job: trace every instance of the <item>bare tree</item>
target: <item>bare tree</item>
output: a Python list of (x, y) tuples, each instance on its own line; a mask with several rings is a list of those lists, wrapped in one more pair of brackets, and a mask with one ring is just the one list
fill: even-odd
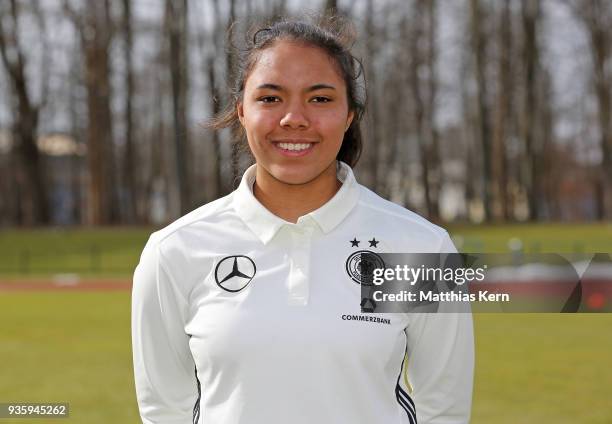
[(568, 0), (568, 4), (572, 7), (574, 13), (583, 24), (588, 34), (590, 53), (593, 65), (593, 82), (598, 108), (599, 144), (602, 154), (599, 176), (596, 180), (596, 186), (598, 209), (598, 219), (612, 219), (612, 83), (612, 68), (610, 64), (612, 52), (612, 6), (608, 0)]
[(169, 54), (169, 70), (172, 83), (173, 117), (176, 169), (179, 192), (180, 213), (184, 214), (191, 209), (190, 185), (189, 153), (189, 141), (187, 127), (187, 115), (188, 69), (187, 54), (188, 32), (187, 8), (188, 4), (187, 0), (174, 1), (166, 0), (164, 23), (166, 33), (168, 38)]
[(427, 181), (429, 186), (429, 195), (428, 214), (431, 219), (435, 220), (439, 220), (439, 202), (440, 188), (442, 184), (442, 176), (440, 160), (439, 141), (439, 134), (435, 120), (437, 108), (438, 84), (438, 74), (437, 70), (438, 50), (436, 38), (437, 30), (437, 0), (430, 0), (426, 2), (427, 27), (426, 34), (426, 46), (425, 64), (427, 71), (427, 75), (428, 95), (426, 104), (427, 110), (427, 129), (429, 140), (427, 154), (429, 165), (429, 177)]
[[(222, 48), (222, 38), (218, 26), (221, 21), (219, 5), (218, 0), (212, 0), (214, 14), (213, 25), (208, 32), (211, 34), (211, 43), (206, 43), (206, 36), (204, 31), (198, 32), (198, 39), (199, 47), (205, 62), (204, 67), (206, 73), (209, 92), (210, 106), (212, 116), (216, 116), (220, 113), (222, 104), (222, 97), (217, 76), (216, 61), (218, 53)], [(224, 193), (223, 180), (221, 170), (221, 165), (223, 161), (221, 153), (221, 140), (218, 131), (212, 130), (211, 135), (213, 158), (207, 161), (209, 167), (213, 167), (213, 171), (209, 174), (213, 177), (209, 181), (208, 186), (212, 189), (211, 198), (215, 199), (219, 197)]]
[[(39, 121), (39, 113), (47, 101), (47, 89), (44, 90), (39, 103), (34, 103), (29, 89), (30, 85), (27, 79), (25, 68), (26, 64), (25, 54), (19, 42), (20, 38), (20, 4), (15, 0), (11, 0), (0, 5), (0, 55), (12, 88), (11, 102), (13, 111), (16, 111), (13, 124), (14, 146), (18, 164), (18, 174), (24, 178), (18, 178), (18, 183), (22, 182), (17, 189), (19, 207), (18, 212), (19, 223), (27, 225), (42, 224), (48, 223), (50, 218), (46, 186), (41, 155), (36, 145)], [(45, 65), (42, 70), (42, 86), (47, 87), (48, 74)], [(38, 2), (33, 2), (37, 17), (41, 17)], [(44, 19), (39, 19), (39, 23), (43, 23)]]
[(524, 85), (525, 93), (524, 97), (522, 134), (525, 145), (524, 155), (521, 161), (523, 166), (522, 173), (527, 195), (530, 221), (539, 217), (539, 178), (540, 172), (538, 140), (536, 138), (537, 115), (539, 111), (537, 107), (537, 88), (539, 69), (539, 49), (537, 39), (538, 23), (540, 19), (540, 9), (538, 0), (522, 0), (522, 19), (524, 38), (523, 54), (524, 68)]
[(135, 94), (133, 64), (132, 60), (133, 54), (133, 40), (131, 0), (122, 0), (123, 8), (123, 16), (122, 25), (124, 40), (125, 82), (125, 148), (123, 162), (123, 180), (125, 192), (126, 192), (124, 209), (126, 213), (125, 219), (127, 223), (133, 223), (136, 217), (135, 200), (136, 193), (135, 162), (135, 153), (134, 140), (135, 136), (134, 125), (132, 100)]
[(76, 10), (69, 0), (64, 0), (64, 10), (71, 19), (79, 34), (82, 54), (84, 59), (85, 84), (87, 91), (87, 144), (88, 148), (87, 155), (89, 175), (88, 206), (87, 223), (98, 225), (119, 222), (119, 206), (114, 195), (115, 164), (113, 151), (114, 147), (112, 128), (110, 73), (111, 73), (109, 51), (115, 27), (110, 12), (111, 5), (110, 0), (88, 3), (84, 10)]
[(482, 172), (482, 200), (484, 212), (484, 219), (488, 220), (491, 216), (491, 177), (492, 173), (491, 144), (490, 140), (491, 132), (490, 115), (488, 101), (488, 93), (489, 89), (486, 74), (486, 68), (487, 36), (484, 30), (485, 12), (484, 8), (480, 0), (470, 0), (470, 11), (471, 15), (470, 24), (471, 43), (474, 57), (477, 95), (477, 104), (478, 138), (480, 143)]
[[(448, 188), (463, 190), (473, 213), (483, 207), (485, 220), (520, 219), (526, 211), (529, 219), (566, 218), (568, 198), (595, 196), (598, 218), (612, 217), (612, 3), (602, 0), (562, 0), (584, 27), (592, 66), (592, 99), (582, 112), (568, 106), (568, 119), (582, 121), (582, 132), (567, 136), (567, 144), (583, 150), (591, 139), (602, 154), (601, 164), (589, 165), (555, 141), (555, 119), (563, 104), (556, 104), (552, 83), (557, 71), (545, 60), (559, 52), (543, 44), (548, 12), (558, 5), (537, 0), (468, 0), (450, 9), (435, 0), (341, 2), (326, 0), (319, 5), (323, 13), (350, 14), (362, 26), (355, 54), (362, 59), (367, 78), (369, 103), (363, 126), (365, 147), (357, 171), (365, 184), (380, 194), (405, 205), (423, 199), (421, 212), (436, 221)], [(81, 198), (74, 214), (82, 223), (141, 222), (152, 216), (156, 222), (187, 212), (196, 201), (218, 199), (235, 186), (246, 160), (245, 145), (224, 145), (226, 132), (211, 131), (204, 136), (212, 143), (204, 146), (192, 142), (188, 123), (190, 80), (207, 86), (206, 109), (216, 116), (231, 99), (225, 83), (233, 78), (234, 60), (226, 46), (229, 39), (245, 31), (241, 18), (269, 20), (299, 7), (285, 0), (219, 1), (167, 0), (148, 3), (160, 13), (138, 15), (134, 0), (60, 0), (60, 21), (68, 17), (76, 29), (77, 42), (69, 46), (75, 50), (67, 65), (40, 57), (63, 49), (64, 44), (52, 46), (57, 37), (44, 36), (56, 9), (39, 0), (0, 0), (0, 71), (8, 84), (0, 97), (3, 108), (13, 114), (13, 152), (0, 158), (0, 191), (8, 200), (0, 205), (3, 222), (32, 224), (48, 222), (51, 203), (47, 197), (55, 170), (36, 145), (38, 132), (63, 126), (64, 117), (72, 120), (74, 138), (87, 146), (87, 157), (72, 157), (74, 198)], [(453, 72), (446, 28), (441, 34), (438, 18), (460, 18), (465, 24), (466, 44), (457, 49), (462, 61), (456, 87), (446, 86), (445, 64)], [(67, 101), (70, 105), (59, 114), (46, 101), (50, 77), (67, 73), (60, 89), (52, 85), (51, 103)], [(188, 57), (196, 43), (201, 55), (201, 77), (190, 68)], [(126, 70), (114, 80), (111, 50), (120, 54)], [(113, 116), (111, 80), (126, 90), (116, 99), (123, 102)], [(211, 14), (186, 23), (192, 7)], [(147, 57), (151, 46), (159, 52), (145, 67), (136, 66)], [(30, 49), (25, 38), (40, 34), (40, 45)], [(574, 167), (572, 186), (562, 184), (570, 178), (563, 167)], [(113, 140), (113, 128), (122, 132), (119, 140)], [(453, 94), (460, 94), (460, 104), (454, 103)]]
[(508, 167), (506, 153), (507, 140), (510, 135), (511, 120), (510, 116), (513, 112), (513, 48), (512, 23), (510, 6), (511, 0), (504, 0), (501, 11), (498, 36), (499, 44), (498, 68), (497, 99), (492, 151), (494, 191), (496, 202), (500, 207), (499, 215), (495, 217), (508, 221), (511, 217), (508, 201)]
[(541, 72), (541, 83), (538, 91), (540, 115), (539, 116), (539, 137), (541, 138), (540, 149), (538, 153), (540, 168), (537, 178), (538, 186), (538, 192), (543, 201), (544, 209), (540, 211), (540, 219), (549, 219), (553, 218), (555, 187), (557, 183), (553, 176), (553, 172), (555, 164), (553, 158), (555, 151), (555, 139), (554, 128), (556, 117), (556, 112), (552, 102), (553, 96), (552, 77), (548, 69), (542, 66)]
[[(383, 141), (379, 130), (381, 126), (379, 123), (380, 110), (376, 102), (379, 101), (378, 96), (369, 98), (370, 105), (366, 110), (365, 119), (369, 124), (362, 129), (366, 135), (366, 145), (363, 152), (361, 162), (365, 168), (364, 183), (378, 191), (380, 190), (380, 184), (377, 174), (381, 148)], [(365, 49), (364, 54), (364, 64), (369, 87), (377, 87), (377, 74), (374, 70), (377, 48), (377, 31), (374, 25), (374, 9), (373, 0), (367, 0), (366, 4), (364, 28), (364, 45)], [(332, 7), (328, 5), (325, 7)]]
[[(240, 146), (233, 141), (234, 143), (231, 150), (231, 168), (232, 184), (238, 181), (240, 172)], [(226, 32), (231, 38), (233, 33), (233, 27), (236, 17), (235, 4), (235, 0), (229, 0), (229, 15), (226, 24)], [(234, 77), (234, 66), (233, 57), (230, 51), (226, 50), (226, 70), (230, 81), (233, 81)], [(230, 100), (228, 95), (227, 101), (229, 102)]]
[(440, 179), (438, 141), (438, 134), (435, 121), (437, 86), (436, 58), (437, 50), (435, 38), (436, 24), (436, 0), (416, 0), (412, 18), (409, 22), (410, 28), (408, 39), (408, 43), (410, 54), (410, 63), (408, 71), (409, 83), (414, 104), (414, 118), (416, 135), (418, 142), (422, 168), (421, 181), (425, 196), (425, 205), (427, 216), (436, 221), (439, 215), (438, 198)]

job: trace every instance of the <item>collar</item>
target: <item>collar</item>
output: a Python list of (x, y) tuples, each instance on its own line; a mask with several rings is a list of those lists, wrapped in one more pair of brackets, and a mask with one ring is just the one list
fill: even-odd
[(342, 182), (342, 186), (330, 200), (316, 210), (298, 218), (296, 225), (275, 215), (263, 206), (253, 195), (253, 185), (255, 181), (256, 163), (249, 167), (244, 173), (239, 186), (234, 192), (233, 201), (233, 206), (237, 214), (265, 245), (272, 239), (283, 225), (294, 226), (302, 226), (308, 217), (316, 222), (324, 233), (329, 233), (347, 216), (357, 203), (359, 195), (359, 188), (351, 167), (341, 161), (337, 161), (337, 178)]

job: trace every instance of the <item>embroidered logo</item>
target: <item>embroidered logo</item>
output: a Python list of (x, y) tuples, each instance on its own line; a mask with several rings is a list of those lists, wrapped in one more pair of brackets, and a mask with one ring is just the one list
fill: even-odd
[(375, 268), (385, 268), (385, 264), (381, 257), (376, 253), (369, 250), (360, 250), (353, 253), (347, 258), (345, 267), (348, 275), (355, 283), (371, 286), (373, 281), (373, 273)]
[(232, 255), (221, 259), (216, 266), (214, 275), (217, 285), (224, 290), (230, 292), (238, 292), (246, 288), (256, 273), (256, 266), (252, 259), (247, 256), (241, 255)]

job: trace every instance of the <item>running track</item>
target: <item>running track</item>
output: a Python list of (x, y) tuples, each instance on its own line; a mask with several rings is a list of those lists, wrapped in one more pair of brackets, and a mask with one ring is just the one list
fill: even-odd
[(133, 283), (128, 279), (124, 280), (104, 280), (71, 281), (57, 281), (47, 280), (27, 281), (29, 280), (6, 282), (0, 280), (0, 292), (13, 292), (34, 291), (38, 292), (43, 291), (77, 291), (81, 292), (130, 291)]

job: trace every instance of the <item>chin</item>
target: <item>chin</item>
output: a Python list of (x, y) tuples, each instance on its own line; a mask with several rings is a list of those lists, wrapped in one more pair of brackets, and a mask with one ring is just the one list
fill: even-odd
[(282, 182), (286, 184), (296, 185), (308, 183), (317, 177), (321, 173), (313, 169), (306, 169), (299, 167), (291, 166), (293, 167), (280, 166), (276, 166), (271, 168), (271, 175), (277, 180)]

